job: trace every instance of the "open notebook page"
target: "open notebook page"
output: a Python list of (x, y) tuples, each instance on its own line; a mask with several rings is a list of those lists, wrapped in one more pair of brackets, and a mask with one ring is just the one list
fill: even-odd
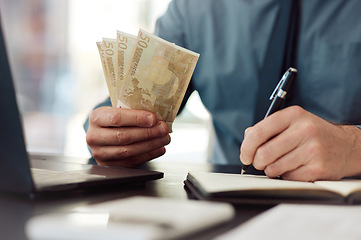
[(276, 179), (272, 179), (265, 176), (248, 175), (232, 174), (216, 173), (204, 172), (189, 172), (188, 177), (195, 179), (198, 184), (202, 186), (203, 190), (210, 193), (230, 191), (249, 190), (268, 190), (272, 189), (276, 190), (281, 189), (302, 189), (315, 190), (322, 189), (322, 187), (312, 183), (308, 182), (301, 182), (291, 181)]

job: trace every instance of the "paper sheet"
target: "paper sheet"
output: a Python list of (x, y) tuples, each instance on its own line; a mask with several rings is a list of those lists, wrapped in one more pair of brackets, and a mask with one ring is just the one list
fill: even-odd
[(333, 240), (345, 239), (350, 240), (357, 240), (361, 239), (361, 230), (360, 226), (361, 218), (361, 206), (308, 205), (285, 204), (281, 204), (265, 212), (234, 229), (216, 238), (216, 240), (229, 240), (238, 239), (257, 240), (261, 239), (274, 240), (287, 240), (291, 239), (296, 240), (313, 239), (318, 240), (322, 239)]
[(57, 213), (51, 213), (40, 216), (36, 216), (29, 220), (26, 226), (26, 232), (29, 239), (36, 240), (93, 240), (104, 239), (108, 240), (115, 239), (150, 240), (171, 239), (183, 236), (218, 224), (232, 219), (235, 213), (234, 208), (229, 204), (187, 200), (170, 199), (138, 196), (95, 204), (80, 208), (76, 208), (69, 212)]

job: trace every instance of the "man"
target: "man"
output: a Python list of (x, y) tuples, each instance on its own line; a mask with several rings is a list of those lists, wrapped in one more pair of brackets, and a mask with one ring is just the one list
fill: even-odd
[[(270, 177), (281, 176), (285, 179), (308, 181), (323, 179), (333, 180), (361, 174), (361, 130), (356, 125), (361, 124), (361, 32), (357, 27), (361, 21), (358, 11), (361, 7), (361, 2), (356, 0), (300, 1), (298, 8), (298, 29), (296, 37), (297, 43), (293, 48), (296, 67), (299, 73), (291, 93), (291, 98), (287, 100), (288, 107), (257, 123), (256, 117), (258, 92), (263, 86), (260, 80), (274, 27), (280, 14), (280, 0), (247, 1), (243, 0), (174, 0), (163, 17), (157, 21), (156, 35), (201, 54), (187, 96), (194, 90), (198, 91), (204, 104), (211, 113), (216, 134), (216, 138), (212, 162), (223, 164), (253, 164), (255, 169), (262, 170)], [(97, 109), (91, 114), (87, 140), (95, 159), (100, 164), (135, 166), (164, 154), (164, 146), (171, 142), (164, 122), (157, 123), (153, 114), (141, 111), (103, 107)]]

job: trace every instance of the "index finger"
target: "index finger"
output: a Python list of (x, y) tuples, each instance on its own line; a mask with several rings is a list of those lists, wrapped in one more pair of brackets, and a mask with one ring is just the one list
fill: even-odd
[(288, 128), (290, 124), (290, 119), (282, 115), (286, 109), (276, 112), (252, 127), (247, 129), (247, 134), (246, 134), (241, 146), (241, 154), (240, 156), (242, 163), (249, 165), (253, 163), (254, 158), (258, 148), (268, 141), (270, 139), (282, 132)]
[(95, 124), (102, 127), (124, 127), (128, 126), (139, 127), (151, 127), (156, 124), (157, 120), (154, 114), (150, 112), (142, 110), (127, 109), (123, 108), (105, 107), (101, 107), (94, 110), (91, 114), (89, 118), (90, 124)]

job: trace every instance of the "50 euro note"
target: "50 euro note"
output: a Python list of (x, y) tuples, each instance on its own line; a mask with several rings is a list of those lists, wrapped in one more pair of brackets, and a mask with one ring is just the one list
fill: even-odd
[(115, 105), (118, 97), (117, 96), (118, 92), (116, 90), (116, 83), (117, 81), (116, 76), (117, 76), (115, 64), (117, 52), (116, 54), (116, 40), (114, 39), (104, 38), (102, 42), (97, 42), (97, 45), (100, 57), (103, 70), (108, 89), (111, 101), (113, 106)]
[(119, 96), (120, 90), (124, 84), (124, 80), (125, 74), (128, 70), (130, 66), (131, 60), (136, 42), (137, 37), (117, 30), (117, 39), (107, 38), (103, 38), (103, 42), (97, 42), (97, 45), (101, 61), (102, 66), (108, 89), (112, 105), (112, 106), (116, 107)]
[[(117, 31), (117, 44), (116, 48), (117, 50), (117, 54), (115, 64), (117, 71), (117, 76), (116, 91), (119, 97), (120, 90), (123, 88), (125, 80), (125, 76), (128, 71), (129, 70), (134, 51), (135, 45), (136, 45), (137, 37), (120, 31)], [(117, 102), (119, 98), (117, 96)]]
[(172, 125), (183, 99), (198, 60), (199, 54), (178, 46), (173, 43), (168, 42), (143, 30), (139, 30), (132, 60), (128, 71), (125, 78), (124, 84), (120, 91), (117, 107), (129, 108), (140, 110), (146, 110), (154, 113), (158, 120), (164, 121), (168, 125), (170, 133), (172, 130)]

